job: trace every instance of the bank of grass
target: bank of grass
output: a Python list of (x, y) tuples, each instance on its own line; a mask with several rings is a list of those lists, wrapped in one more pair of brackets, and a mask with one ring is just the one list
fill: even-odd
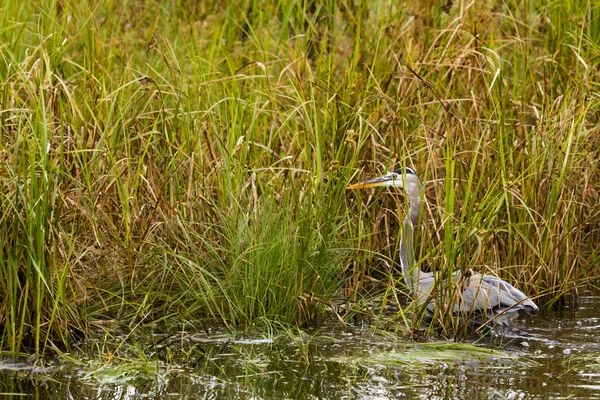
[[(249, 1), (92, 3), (69, 1), (34, 3), (5, 1), (0, 6), (1, 143), (0, 191), (0, 305), (1, 347), (13, 350), (44, 347), (86, 332), (89, 322), (110, 316), (131, 325), (166, 319), (212, 320), (230, 327), (272, 323), (317, 324), (318, 311), (337, 293), (359, 302), (372, 278), (389, 284), (387, 295), (403, 296), (396, 261), (397, 228), (406, 202), (396, 196), (345, 193), (346, 184), (404, 164), (416, 168), (426, 183), (426, 203), (416, 242), (419, 266), (447, 274), (464, 269), (496, 273), (547, 305), (567, 298), (598, 278), (599, 153), (598, 99), (599, 10), (589, 2), (450, 4), (449, 13), (439, 3), (393, 4), (386, 2), (253, 2)], [(416, 323), (408, 312), (398, 319), (409, 329)], [(447, 314), (435, 319), (450, 330)]]

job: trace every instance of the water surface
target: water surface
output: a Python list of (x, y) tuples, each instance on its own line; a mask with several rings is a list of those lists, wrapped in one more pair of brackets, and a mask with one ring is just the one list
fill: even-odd
[(560, 311), (548, 311), (515, 322), (502, 340), (489, 338), (468, 343), (457, 343), (440, 341), (425, 343), (408, 342), (394, 334), (375, 334), (368, 328), (343, 330), (336, 326), (312, 334), (242, 337), (210, 331), (191, 336), (182, 331), (174, 335), (152, 334), (151, 339), (124, 335), (113, 339), (109, 336), (84, 343), (73, 354), (73, 362), (46, 360), (43, 364), (33, 365), (30, 360), (0, 357), (0, 394), (5, 398), (126, 399), (169, 399), (387, 399), (404, 398), (443, 399), (450, 398), (493, 399), (600, 398), (600, 341), (596, 338), (600, 328), (600, 296), (583, 296), (577, 311), (566, 307)]

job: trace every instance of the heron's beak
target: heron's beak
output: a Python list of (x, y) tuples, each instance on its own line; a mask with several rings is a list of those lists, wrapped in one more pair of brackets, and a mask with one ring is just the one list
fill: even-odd
[(376, 187), (387, 186), (393, 186), (394, 184), (398, 185), (402, 178), (398, 176), (390, 174), (387, 174), (382, 176), (375, 178), (367, 180), (363, 182), (351, 185), (347, 187), (347, 190), (351, 190), (364, 189)]

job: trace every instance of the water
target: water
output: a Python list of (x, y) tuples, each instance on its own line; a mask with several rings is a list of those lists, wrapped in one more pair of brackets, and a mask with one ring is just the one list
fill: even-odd
[(0, 358), (0, 393), (3, 398), (130, 399), (374, 399), (416, 398), (431, 399), (463, 398), (474, 399), (495, 399), (600, 398), (600, 341), (596, 338), (600, 328), (600, 296), (584, 296), (579, 308), (543, 312), (534, 317), (516, 321), (505, 335), (502, 344), (489, 338), (473, 343), (434, 342), (428, 343), (409, 342), (392, 334), (374, 335), (370, 329), (341, 330), (334, 328), (311, 335), (284, 335), (273, 337), (236, 337), (213, 332), (190, 336), (181, 333), (177, 336), (153, 335), (154, 345), (143, 344), (143, 338), (123, 337), (119, 340), (100, 340), (85, 342), (71, 363), (48, 360), (44, 365), (32, 366), (28, 359)]

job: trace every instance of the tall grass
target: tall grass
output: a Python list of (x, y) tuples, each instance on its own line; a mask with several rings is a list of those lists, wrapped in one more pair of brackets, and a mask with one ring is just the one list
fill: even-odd
[(5, 1), (0, 4), (1, 141), (0, 290), (1, 347), (17, 351), (25, 347), (40, 352), (49, 341), (67, 344), (73, 333), (84, 332), (89, 321), (110, 315), (132, 325), (162, 319), (211, 319), (231, 327), (273, 323), (318, 323), (318, 309), (343, 287), (351, 300), (360, 300), (370, 279), (389, 280), (393, 289), (402, 290), (396, 271), (397, 228), (405, 202), (396, 196), (345, 193), (347, 183), (402, 164), (415, 167), (426, 183), (426, 198), (416, 253), (421, 267), (446, 273), (468, 269), (498, 274), (544, 302), (558, 301), (597, 277), (598, 209), (598, 9), (589, 2), (558, 2), (534, 5), (509, 2), (455, 3), (447, 14), (438, 3), (397, 4), (384, 2), (215, 2), (123, 2), (51, 1), (35, 4)]

